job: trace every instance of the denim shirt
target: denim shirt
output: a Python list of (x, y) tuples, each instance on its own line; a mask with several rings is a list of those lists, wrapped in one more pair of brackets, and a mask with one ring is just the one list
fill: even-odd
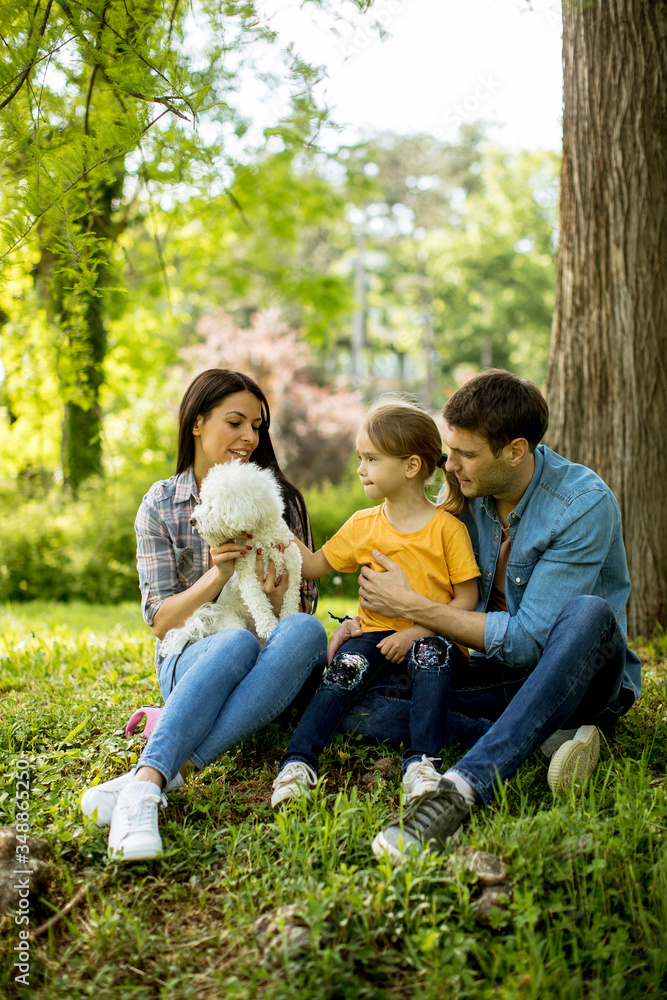
[[(571, 598), (582, 595), (600, 596), (611, 605), (624, 636), (627, 632), (625, 606), (631, 589), (618, 505), (610, 489), (592, 470), (564, 459), (542, 444), (535, 449), (535, 471), (523, 496), (509, 516), (510, 553), (506, 578), (506, 612), (488, 611), (484, 634), (486, 655), (518, 668), (533, 667), (539, 660), (549, 631), (563, 607)], [(470, 534), (480, 573), (478, 611), (487, 611), (501, 539), (501, 526), (493, 497), (474, 498), (461, 517)], [(629, 689), (633, 701), (641, 692), (640, 660), (628, 649), (623, 687)]]

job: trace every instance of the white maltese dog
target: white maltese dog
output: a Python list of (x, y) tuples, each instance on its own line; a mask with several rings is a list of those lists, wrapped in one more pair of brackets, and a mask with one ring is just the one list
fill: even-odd
[(247, 543), (253, 547), (245, 555), (237, 558), (235, 572), (223, 588), (216, 602), (203, 604), (181, 627), (169, 631), (160, 646), (161, 656), (179, 653), (190, 643), (227, 628), (252, 628), (260, 640), (268, 638), (278, 621), (256, 573), (256, 549), (261, 548), (265, 578), (272, 560), (279, 575), (286, 569), (289, 573), (289, 584), (283, 600), (279, 618), (298, 611), (300, 601), (301, 555), (296, 545), (289, 544), (293, 536), (282, 515), (283, 505), (282, 494), (277, 480), (271, 471), (250, 463), (245, 464), (235, 460), (228, 463), (215, 465), (202, 482), (199, 505), (194, 510), (191, 522), (210, 546), (216, 546), (229, 539), (244, 539), (247, 533), (253, 536)]

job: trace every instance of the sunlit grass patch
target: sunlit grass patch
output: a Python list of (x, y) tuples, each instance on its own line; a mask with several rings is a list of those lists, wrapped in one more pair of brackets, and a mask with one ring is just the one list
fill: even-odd
[[(271, 782), (290, 733), (289, 716), (234, 748), (172, 796), (160, 822), (166, 855), (162, 861), (124, 866), (106, 859), (106, 831), (82, 817), (78, 804), (83, 785), (119, 774), (138, 758), (144, 744), (139, 733), (127, 740), (124, 725), (137, 705), (159, 702), (151, 636), (134, 607), (24, 605), (2, 611), (0, 744), (6, 764), (0, 796), (0, 825), (14, 821), (13, 760), (26, 756), (30, 766), (30, 832), (49, 842), (50, 875), (41, 900), (30, 911), (33, 930), (80, 893), (76, 907), (31, 943), (31, 992), (42, 1000), (53, 997), (208, 998), (299, 1000), (353, 998), (532, 998), (536, 1000), (657, 1000), (667, 994), (667, 788), (667, 709), (664, 634), (636, 646), (645, 664), (645, 695), (602, 746), (600, 764), (584, 794), (553, 797), (546, 785), (546, 761), (536, 754), (490, 807), (474, 812), (456, 849), (482, 849), (504, 858), (510, 888), (506, 902), (483, 924), (477, 910), (482, 887), (476, 876), (447, 855), (421, 854), (396, 867), (373, 858), (369, 843), (396, 810), (400, 779), (392, 763), (397, 751), (349, 736), (337, 737), (323, 754), (320, 782), (311, 802), (299, 800), (275, 812), (269, 806)], [(13, 949), (18, 929), (9, 915), (0, 919), (3, 948)], [(0, 995), (18, 995), (10, 964), (0, 969)], [(446, 763), (456, 761), (457, 747), (446, 750)], [(338, 615), (355, 610), (326, 604)]]

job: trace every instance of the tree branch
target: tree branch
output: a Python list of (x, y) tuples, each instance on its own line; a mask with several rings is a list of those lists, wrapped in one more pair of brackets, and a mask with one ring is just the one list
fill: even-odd
[(180, 1), (181, 0), (174, 0), (174, 2), (171, 13), (170, 17), (168, 37), (168, 43), (170, 46), (171, 41), (174, 23), (175, 18), (176, 14)]
[[(33, 65), (35, 67), (45, 59), (50, 60), (53, 55), (71, 42), (76, 40), (77, 36), (73, 35), (66, 39), (47, 52), (46, 52), (37, 59), (34, 60)], [(5, 82), (0, 89), (3, 90), (10, 85), (23, 74), (16, 74), (15, 76)]]
[[(162, 72), (139, 52), (131, 43), (127, 37), (122, 35), (109, 23), (104, 25), (142, 62), (147, 66), (149, 70), (171, 86), (171, 81)], [(197, 118), (195, 113), (186, 97), (178, 98), (183, 101), (187, 106), (194, 118)], [(86, 10), (94, 17), (99, 19), (97, 13), (86, 6)], [(140, 97), (140, 99), (147, 100), (152, 100), (158, 103), (164, 103), (163, 100), (155, 98), (148, 99), (144, 97)], [(63, 0), (59, 0), (62, 7), (63, 5)], [(131, 96), (139, 96), (132, 93)]]
[(89, 135), (89, 117), (90, 105), (94, 84), (95, 77), (99, 68), (98, 64), (94, 64), (89, 81), (86, 95), (84, 123), (84, 134)]
[(80, 901), (90, 887), (89, 883), (84, 883), (79, 889), (75, 895), (65, 907), (35, 929), (31, 936), (35, 938), (39, 937), (68, 914)]
[[(85, 170), (69, 184), (43, 209), (37, 213), (30, 224), (2, 255), (0, 260), (4, 259), (17, 247), (22, 243), (39, 221), (53, 207), (63, 200), (65, 195), (90, 173), (97, 168), (134, 148), (134, 144), (127, 144), (97, 161)], [(170, 112), (167, 109), (150, 122), (139, 132), (139, 136), (144, 134), (163, 117)]]
[[(0, 104), (0, 110), (4, 109), (14, 99), (21, 89), (35, 63), (34, 56), (29, 62), (24, 71), (20, 74), (19, 81), (14, 90), (5, 101)], [(48, 0), (47, 6), (39, 32), (39, 36), (43, 36), (45, 32), (53, 1), (54, 0)], [(38, 5), (35, 10), (35, 14), (37, 13)]]

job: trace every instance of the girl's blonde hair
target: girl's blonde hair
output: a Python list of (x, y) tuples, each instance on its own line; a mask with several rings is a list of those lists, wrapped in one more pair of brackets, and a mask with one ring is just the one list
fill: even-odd
[[(407, 401), (394, 401), (375, 404), (368, 412), (359, 430), (365, 432), (376, 447), (389, 457), (406, 458), (414, 454), (422, 459), (421, 481), (425, 484), (433, 475), (437, 467), (443, 467), (446, 457), (443, 453), (440, 432), (434, 420), (425, 411)], [(466, 506), (457, 479), (446, 474), (447, 494), (441, 505), (452, 514), (459, 514)]]

